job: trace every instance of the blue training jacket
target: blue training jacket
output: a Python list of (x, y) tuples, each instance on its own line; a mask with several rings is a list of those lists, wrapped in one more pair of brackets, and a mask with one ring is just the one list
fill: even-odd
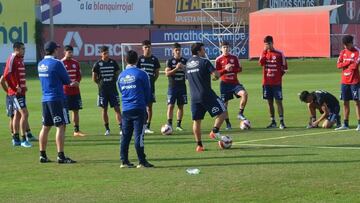
[(149, 77), (146, 72), (140, 69), (135, 66), (127, 66), (126, 70), (123, 71), (119, 76), (117, 82), (119, 90), (122, 96), (122, 110), (125, 111), (137, 109), (146, 109), (146, 106), (150, 103), (151, 99), (151, 93)]
[(66, 70), (64, 64), (60, 60), (56, 59), (52, 56), (45, 56), (44, 59), (39, 62), (38, 67), (38, 73), (41, 84), (42, 90), (42, 102), (55, 101), (64, 100), (64, 96), (63, 85), (69, 85), (71, 81)]

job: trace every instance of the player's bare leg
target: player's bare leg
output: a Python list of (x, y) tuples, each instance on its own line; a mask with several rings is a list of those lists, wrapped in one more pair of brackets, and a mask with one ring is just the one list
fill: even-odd
[(178, 105), (177, 116), (177, 126), (176, 130), (181, 131), (183, 131), (183, 128), (181, 126), (182, 119), (184, 114), (184, 105)]
[(225, 111), (220, 114), (221, 115), (216, 116), (215, 123), (214, 121), (214, 126), (212, 130), (209, 135), (210, 138), (213, 139), (219, 139), (220, 137), (220, 133), (219, 133), (221, 126), (223, 123), (225, 119), (227, 114), (226, 115), (227, 111)]
[(284, 123), (284, 116), (283, 118), (284, 112), (282, 100), (274, 100), (276, 101), (278, 113), (280, 122), (279, 128), (282, 129), (286, 128), (285, 124)]
[(106, 131), (105, 134), (105, 136), (109, 136), (110, 134), (109, 122), (108, 113), (108, 109), (109, 108), (106, 107), (102, 108), (102, 117)]
[(152, 117), (153, 110), (152, 109), (152, 103), (150, 103), (147, 107), (147, 116), (148, 114), (147, 122), (146, 126), (145, 133), (149, 134), (153, 134), (155, 132), (150, 129), (150, 128)]
[(246, 106), (248, 99), (248, 93), (244, 90), (240, 90), (242, 91), (239, 91), (237, 95), (240, 96), (240, 101), (239, 110), (238, 119), (242, 120), (246, 120), (246, 117), (244, 115), (244, 110)]
[(48, 135), (51, 128), (51, 126), (45, 126), (43, 125), (41, 130), (39, 134), (39, 144), (40, 158), (40, 162), (43, 163), (50, 162), (50, 161), (47, 156), (46, 151), (48, 139)]
[(265, 128), (276, 128), (277, 125), (275, 120), (275, 116), (274, 103), (273, 99), (269, 99), (267, 100), (268, 102), (269, 112), (271, 120), (271, 123)]
[(196, 150), (197, 152), (201, 152), (205, 150), (202, 144), (201, 133), (201, 120), (194, 120), (193, 123), (193, 132), (197, 146)]
[(57, 151), (60, 152), (64, 152), (64, 147), (65, 135), (66, 125), (62, 125), (57, 127), (56, 128), (56, 139)]
[(29, 116), (27, 108), (24, 108), (19, 110), (18, 111), (20, 115), (20, 119), (19, 122), (22, 135), (22, 142), (28, 141), (27, 140), (26, 135), (26, 131), (28, 127), (28, 114)]
[(80, 131), (79, 126), (79, 110), (73, 110), (72, 113), (72, 120), (74, 124), (74, 132), (73, 134), (74, 136), (78, 136), (81, 137), (86, 135), (84, 133)]
[(350, 106), (350, 101), (344, 101), (343, 104), (343, 109), (344, 121), (343, 125), (337, 128), (334, 129), (336, 130), (345, 130), (349, 129), (349, 122)]
[(122, 131), (121, 116), (121, 111), (119, 106), (115, 106), (114, 109), (116, 116), (115, 114), (116, 118), (117, 122), (118, 122), (120, 131), (120, 135), (122, 135)]
[[(231, 130), (232, 128), (231, 122), (230, 122), (229, 118), (228, 111), (226, 111), (225, 118), (226, 126), (226, 130)], [(228, 108), (228, 101), (227, 101), (225, 102), (224, 103), (224, 104), (227, 110)]]
[(171, 126), (172, 126), (173, 117), (174, 105), (175, 104), (168, 104), (167, 113), (167, 124)]

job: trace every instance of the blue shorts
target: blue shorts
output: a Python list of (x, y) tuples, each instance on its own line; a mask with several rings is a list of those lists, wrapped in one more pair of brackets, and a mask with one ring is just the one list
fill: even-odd
[(220, 84), (220, 88), (221, 98), (224, 102), (226, 102), (234, 98), (233, 96), (235, 95), (236, 98), (240, 98), (240, 96), (238, 94), (241, 90), (245, 91), (245, 89), (243, 85), (241, 84), (233, 84), (221, 82)]
[(187, 92), (186, 87), (182, 88), (172, 88), (168, 89), (167, 101), (168, 105), (171, 104), (175, 104), (176, 101), (177, 105), (182, 105), (187, 104)]
[(58, 126), (65, 125), (70, 123), (68, 111), (65, 107), (64, 101), (51, 101), (47, 102), (42, 102), (42, 122), (44, 126), (54, 126), (52, 125)]
[(14, 106), (14, 110), (16, 110), (17, 111), (27, 107), (26, 104), (26, 99), (24, 95), (18, 95), (20, 96), (12, 95), (14, 96), (10, 96)]
[(6, 108), (7, 116), (9, 117), (13, 117), (14, 115), (15, 108), (14, 105), (12, 98), (10, 96), (6, 95)]
[(119, 107), (119, 96), (118, 92), (106, 93), (99, 92), (97, 104), (100, 107), (105, 108), (109, 107), (108, 106), (109, 103), (111, 108), (115, 107)]
[(206, 112), (207, 111), (211, 116), (212, 117), (219, 115), (227, 110), (222, 100), (218, 97), (214, 97), (212, 98), (207, 100), (200, 103), (197, 103), (191, 102), (192, 119), (195, 120), (203, 120)]
[(360, 92), (359, 94), (360, 89), (360, 85), (358, 84), (341, 84), (341, 92), (340, 99), (345, 101), (354, 100), (359, 100), (359, 98)]
[(82, 102), (81, 95), (79, 94), (75, 95), (65, 95), (66, 99), (66, 106), (68, 109), (69, 110), (78, 110), (82, 109)]
[(334, 106), (336, 107), (329, 108), (329, 114), (327, 118), (328, 121), (332, 122), (336, 122), (337, 118), (338, 119), (340, 111), (340, 106)]
[(281, 100), (283, 99), (282, 94), (282, 86), (280, 85), (263, 85), (263, 99), (271, 100), (275, 98), (275, 100)]

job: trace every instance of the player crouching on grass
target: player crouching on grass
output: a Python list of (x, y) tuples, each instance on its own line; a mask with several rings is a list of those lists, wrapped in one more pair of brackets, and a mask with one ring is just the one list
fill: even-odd
[(169, 80), (168, 87), (167, 104), (168, 102), (167, 117), (167, 124), (172, 127), (173, 114), (175, 103), (176, 101), (178, 106), (177, 117), (177, 124), (176, 131), (183, 131), (183, 128), (181, 126), (181, 122), (183, 117), (184, 111), (184, 104), (187, 104), (187, 96), (185, 80), (185, 68), (187, 60), (181, 56), (181, 44), (175, 43), (173, 47), (173, 58), (169, 59), (166, 64), (165, 73)]
[[(311, 116), (309, 124), (306, 128), (317, 128), (320, 122), (324, 121), (322, 125), (323, 128), (330, 128), (336, 123), (337, 127), (341, 126), (339, 111), (340, 113), (340, 108), (339, 103), (335, 96), (325, 91), (321, 90), (318, 90), (310, 93), (307, 91), (302, 91), (299, 95), (299, 99), (303, 102), (307, 103), (308, 109)], [(319, 119), (316, 119), (316, 109), (318, 109), (322, 115), (321, 115)]]
[[(234, 94), (237, 98), (241, 97), (240, 104), (240, 109), (237, 117), (240, 120), (246, 120), (246, 119), (243, 113), (247, 102), (248, 96), (247, 92), (242, 84), (239, 83), (237, 76), (238, 73), (242, 71), (242, 67), (240, 65), (238, 58), (230, 53), (230, 47), (228, 42), (225, 41), (221, 43), (221, 47), (222, 55), (217, 58), (215, 64), (216, 62), (216, 70), (220, 73), (221, 77), (220, 87), (221, 97), (224, 102), (226, 107), (228, 106), (228, 101), (232, 99)], [(229, 118), (228, 112), (226, 112), (226, 119), (225, 119), (227, 127), (228, 130), (232, 128)]]
[(349, 129), (350, 100), (354, 100), (355, 104), (356, 113), (358, 121), (358, 125), (356, 129), (358, 131), (360, 131), (360, 96), (359, 94), (360, 90), (359, 61), (360, 63), (359, 49), (353, 45), (353, 38), (351, 35), (347, 35), (342, 38), (343, 45), (345, 49), (340, 52), (337, 64), (337, 69), (342, 69), (341, 90), (341, 100), (343, 100), (344, 110), (343, 108), (344, 120), (343, 126), (335, 129), (336, 130), (345, 130)]
[(193, 132), (197, 145), (196, 151), (201, 152), (205, 150), (202, 144), (201, 135), (201, 122), (204, 118), (206, 112), (208, 112), (212, 117), (216, 117), (213, 128), (209, 135), (210, 139), (220, 138), (221, 136), (219, 131), (222, 124), (226, 116), (226, 108), (223, 102), (216, 94), (211, 87), (211, 75), (213, 75), (213, 80), (219, 80), (220, 75), (208, 59), (204, 58), (206, 54), (203, 43), (194, 43), (191, 47), (191, 51), (193, 56), (189, 59), (186, 65), (186, 75), (188, 79), (190, 87), (191, 99), (191, 106), (193, 125)]
[[(85, 134), (79, 130), (79, 110), (82, 109), (82, 102), (80, 92), (80, 88), (78, 87), (79, 86), (73, 87), (69, 85), (65, 85), (63, 86), (64, 90), (64, 93), (66, 97), (66, 103), (68, 110), (72, 110), (72, 120), (74, 124), (74, 131), (73, 136), (81, 136), (79, 137), (85, 136)], [(77, 81), (79, 84), (81, 80), (81, 73), (80, 66), (79, 62), (73, 59), (73, 47), (69, 45), (68, 45), (64, 47), (64, 58), (62, 59), (71, 81)]]

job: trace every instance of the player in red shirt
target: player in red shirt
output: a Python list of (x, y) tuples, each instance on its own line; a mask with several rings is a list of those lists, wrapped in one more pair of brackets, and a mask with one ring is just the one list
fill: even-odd
[(274, 99), (275, 99), (277, 106), (280, 122), (279, 128), (282, 129), (286, 128), (284, 121), (284, 116), (283, 118), (284, 113), (282, 101), (283, 98), (282, 93), (282, 78), (285, 73), (288, 69), (286, 59), (284, 55), (281, 51), (276, 50), (273, 45), (273, 36), (266, 36), (264, 39), (264, 50), (261, 55), (259, 62), (262, 67), (263, 65), (263, 82), (262, 80), (263, 88), (263, 99), (266, 99), (268, 102), (269, 110), (271, 118), (271, 123), (266, 128), (276, 128), (277, 126), (275, 119), (274, 103)]
[(350, 100), (354, 100), (356, 109), (356, 113), (358, 121), (358, 125), (356, 129), (358, 131), (360, 131), (360, 105), (359, 96), (360, 86), (359, 81), (360, 83), (359, 76), (359, 65), (360, 59), (359, 54), (360, 50), (353, 45), (353, 36), (349, 35), (345, 35), (342, 40), (345, 49), (340, 52), (337, 64), (337, 69), (342, 69), (341, 92), (341, 100), (343, 100), (344, 110), (343, 112), (344, 116), (344, 121), (343, 125), (335, 130), (344, 130), (349, 129)]
[[(81, 136), (79, 137), (85, 136), (85, 134), (79, 130), (79, 110), (82, 109), (82, 102), (81, 97), (80, 90), (79, 86), (75, 86), (65, 85), (63, 87), (68, 109), (72, 111), (72, 120), (74, 124), (74, 131), (73, 135), (76, 136)], [(68, 45), (64, 47), (64, 57), (62, 60), (67, 71), (70, 79), (73, 83), (75, 81), (79, 83), (80, 83), (81, 79), (81, 71), (79, 62), (74, 59), (73, 58), (73, 47), (69, 45)]]
[[(32, 146), (30, 142), (32, 140), (37, 140), (31, 133), (29, 126), (28, 119), (29, 114), (27, 108), (26, 103), (26, 99), (25, 95), (27, 90), (26, 81), (25, 65), (24, 64), (23, 59), (25, 51), (24, 43), (20, 42), (15, 42), (13, 45), (14, 52), (11, 54), (7, 60), (3, 76), (5, 80), (7, 87), (7, 93), (10, 97), (13, 103), (15, 112), (14, 111), (13, 126), (13, 137), (12, 141), (14, 146), (18, 146), (20, 145), (24, 147), (30, 147)], [(20, 142), (19, 134), (21, 128), (22, 139)]]
[[(220, 73), (221, 77), (220, 87), (221, 97), (224, 102), (226, 107), (228, 106), (228, 101), (232, 99), (234, 94), (237, 98), (241, 97), (240, 104), (240, 109), (237, 117), (240, 120), (245, 120), (244, 111), (247, 101), (248, 95), (243, 85), (239, 83), (237, 76), (238, 73), (242, 71), (242, 68), (237, 57), (231, 54), (230, 53), (230, 47), (228, 42), (225, 41), (221, 43), (221, 47), (222, 55), (217, 58), (215, 64), (216, 62), (216, 70)], [(226, 129), (231, 129), (231, 124), (229, 119), (228, 112), (226, 112), (226, 117), (225, 121), (227, 126)]]

